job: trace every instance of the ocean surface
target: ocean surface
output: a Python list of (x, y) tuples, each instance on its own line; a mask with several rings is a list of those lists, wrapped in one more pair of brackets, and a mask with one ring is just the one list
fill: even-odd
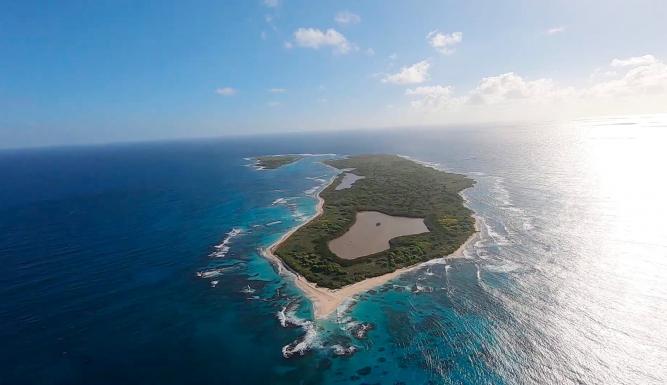
[[(667, 185), (664, 168), (667, 163), (667, 115), (578, 120), (562, 124), (352, 132), (7, 151), (0, 152), (0, 384), (555, 384), (667, 384)], [(335, 172), (318, 162), (334, 154), (397, 153), (475, 178), (476, 186), (464, 192), (469, 205), (483, 221), (479, 239), (458, 260), (438, 260), (350, 301), (327, 321), (313, 321), (311, 304), (257, 252), (314, 214), (317, 193)], [(318, 154), (277, 170), (259, 171), (250, 166), (249, 156), (282, 153)]]

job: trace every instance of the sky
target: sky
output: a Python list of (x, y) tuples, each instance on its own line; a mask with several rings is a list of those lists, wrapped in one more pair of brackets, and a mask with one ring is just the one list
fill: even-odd
[(0, 148), (60, 145), (270, 133), (432, 125), (440, 126), (502, 122), (549, 121), (587, 116), (667, 112), (667, 0), (561, 0), (359, 1), (238, 0), (234, 1), (0, 1)]

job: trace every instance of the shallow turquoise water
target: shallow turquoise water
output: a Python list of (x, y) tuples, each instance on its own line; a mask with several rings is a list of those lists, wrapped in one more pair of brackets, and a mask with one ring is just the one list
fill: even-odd
[[(303, 135), (202, 142), (181, 142), (0, 152), (0, 174), (5, 183), (0, 191), (0, 334), (0, 384), (142, 383), (317, 384), (341, 383), (472, 384), (660, 384), (666, 382), (667, 342), (667, 234), (660, 221), (667, 215), (660, 165), (664, 164), (665, 118), (658, 116), (580, 121), (558, 126), (484, 127), (457, 130)], [(262, 153), (334, 153), (388, 152), (407, 155), (475, 178), (477, 185), (465, 193), (469, 206), (483, 219), (482, 234), (463, 259), (435, 262), (358, 297), (329, 320), (313, 322), (311, 304), (257, 252), (314, 213), (316, 190), (334, 174), (314, 156), (275, 171), (255, 171), (244, 158)], [(229, 251), (217, 248), (234, 228), (242, 231), (226, 243)], [(220, 276), (203, 279), (195, 273), (221, 269)], [(285, 346), (295, 353), (284, 359)]]

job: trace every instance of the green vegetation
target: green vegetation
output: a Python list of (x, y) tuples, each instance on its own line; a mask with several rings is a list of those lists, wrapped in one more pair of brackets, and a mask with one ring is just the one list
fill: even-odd
[[(449, 254), (455, 251), (475, 232), (474, 223), (470, 210), (465, 207), (460, 192), (473, 185), (474, 181), (462, 175), (439, 171), (393, 155), (363, 155), (324, 162), (339, 169), (354, 168), (354, 174), (366, 177), (359, 180), (349, 189), (335, 190), (335, 186), (341, 181), (343, 174), (339, 175), (334, 182), (320, 194), (325, 201), (323, 214), (298, 230), (279, 246), (275, 252), (288, 266), (309, 280), (323, 287), (336, 288)], [(391, 239), (389, 249), (375, 254), (351, 260), (341, 259), (329, 250), (327, 243), (345, 233), (353, 225), (357, 211), (377, 211), (394, 216), (416, 217), (423, 218), (430, 232)]]
[(256, 157), (256, 166), (265, 169), (275, 169), (285, 165), (290, 164), (304, 158), (299, 155), (275, 155), (273, 156), (264, 156)]

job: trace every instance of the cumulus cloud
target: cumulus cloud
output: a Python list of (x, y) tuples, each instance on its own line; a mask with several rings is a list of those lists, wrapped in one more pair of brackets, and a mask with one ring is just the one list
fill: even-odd
[(632, 57), (624, 59), (613, 59), (610, 65), (613, 67), (630, 67), (648, 65), (654, 64), (657, 62), (656, 58), (652, 55), (646, 55), (638, 57)]
[(613, 113), (630, 112), (650, 106), (654, 108), (667, 105), (667, 64), (650, 55), (644, 56), (613, 60), (608, 66), (616, 71), (597, 69), (596, 72), (606, 71), (603, 77), (597, 76), (592, 79), (600, 79), (587, 86), (581, 87), (563, 86), (549, 78), (527, 79), (513, 72), (483, 78), (471, 89), (464, 93), (456, 95), (452, 87), (443, 85), (423, 86), (405, 90), (405, 95), (411, 99), (410, 106), (421, 111), (436, 112), (449, 111), (468, 112), (469, 116), (485, 112), (493, 119), (493, 114), (513, 112), (516, 118), (547, 111), (557, 117), (568, 111), (572, 113)]
[(263, 4), (268, 7), (273, 8), (275, 8), (279, 6), (280, 4), (280, 0), (263, 0)]
[(430, 76), (429, 74), (430, 64), (426, 59), (410, 66), (402, 67), (400, 71), (394, 74), (386, 75), (382, 80), (383, 83), (388, 83), (404, 85), (405, 84), (417, 84), (422, 83), (428, 80)]
[(611, 98), (626, 98), (640, 95), (644, 96), (651, 95), (667, 95), (667, 64), (658, 60), (651, 55), (647, 55), (640, 57), (636, 57), (624, 59), (613, 59), (611, 66), (619, 68), (624, 68), (626, 72), (614, 78), (595, 84), (583, 92), (586, 97)]
[(334, 18), (335, 22), (341, 25), (356, 24), (360, 23), (362, 18), (358, 15), (354, 13), (347, 11), (341, 11), (336, 14)]
[(557, 86), (553, 80), (544, 78), (533, 80), (528, 80), (514, 73), (510, 72), (481, 79), (476, 86), (463, 95), (455, 96), (451, 86), (435, 86), (421, 87), (406, 90), (406, 95), (419, 98), (411, 102), (411, 106), (429, 110), (444, 109), (460, 106), (500, 105), (518, 102), (539, 103), (549, 101), (563, 100), (576, 94), (575, 89)]
[(468, 102), (474, 104), (496, 104), (514, 100), (527, 99), (550, 99), (567, 96), (570, 90), (557, 87), (553, 80), (549, 79), (526, 80), (514, 73), (510, 72), (496, 76), (487, 77), (482, 79), (477, 86), (471, 91), (467, 97)]
[(437, 30), (434, 30), (427, 34), (426, 38), (430, 46), (432, 47), (441, 53), (448, 55), (454, 53), (454, 46), (455, 46), (462, 42), (463, 36), (463, 32), (454, 32), (450, 34), (444, 34)]
[(551, 36), (564, 32), (566, 29), (566, 27), (564, 26), (558, 26), (547, 29), (545, 32), (547, 35)]
[[(346, 54), (354, 48), (352, 44), (348, 41), (344, 35), (334, 29), (331, 28), (324, 31), (314, 28), (299, 28), (294, 33), (294, 42), (297, 46), (305, 48), (319, 49), (321, 47), (331, 47), (335, 53)], [(292, 47), (291, 43), (286, 43), (289, 47)]]
[(454, 90), (452, 86), (437, 86), (422, 86), (406, 90), (405, 95), (412, 97), (417, 97), (418, 99), (411, 102), (412, 108), (431, 110), (438, 110), (447, 109), (455, 105), (460, 104), (462, 100), (453, 96)]
[(217, 88), (215, 91), (216, 94), (224, 96), (232, 96), (236, 94), (237, 92), (238, 91), (234, 88), (230, 87), (220, 87), (222, 88)]

